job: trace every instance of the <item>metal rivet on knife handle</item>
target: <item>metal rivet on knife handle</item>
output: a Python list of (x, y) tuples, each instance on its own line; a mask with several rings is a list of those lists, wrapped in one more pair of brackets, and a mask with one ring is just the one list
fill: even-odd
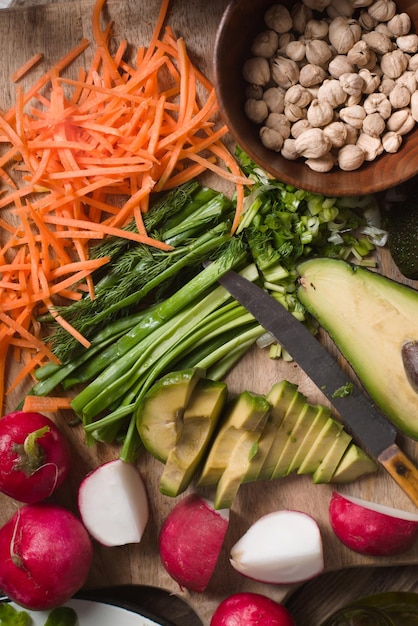
[(418, 507), (418, 470), (411, 460), (404, 454), (396, 444), (393, 444), (379, 455), (378, 460), (386, 470), (398, 484), (414, 504)]

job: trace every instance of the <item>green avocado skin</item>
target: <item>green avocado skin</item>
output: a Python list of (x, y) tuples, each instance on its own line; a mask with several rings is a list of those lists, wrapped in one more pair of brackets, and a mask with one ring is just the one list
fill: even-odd
[(398, 202), (393, 203), (386, 216), (386, 227), (389, 233), (388, 245), (393, 260), (400, 272), (407, 278), (415, 280), (418, 279), (418, 177), (416, 177), (404, 185), (402, 190), (405, 197)]
[(418, 290), (389, 278), (375, 271), (337, 259), (315, 257), (304, 261), (296, 267), (300, 277), (297, 297), (328, 334), (357, 375), (358, 379), (374, 401), (399, 430), (418, 441), (418, 418), (417, 407), (418, 395), (411, 376), (418, 373), (418, 365), (409, 359), (406, 346), (410, 344), (416, 349), (418, 342)]

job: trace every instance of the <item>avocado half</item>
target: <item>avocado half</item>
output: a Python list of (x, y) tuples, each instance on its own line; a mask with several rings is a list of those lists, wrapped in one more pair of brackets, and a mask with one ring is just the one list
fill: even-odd
[(374, 271), (354, 265), (342, 260), (326, 258), (314, 258), (303, 262), (298, 267), (300, 282), (298, 296), (301, 302), (327, 332), (355, 372), (364, 387), (374, 401), (400, 431), (414, 439), (418, 439), (418, 292), (414, 289), (383, 276)]

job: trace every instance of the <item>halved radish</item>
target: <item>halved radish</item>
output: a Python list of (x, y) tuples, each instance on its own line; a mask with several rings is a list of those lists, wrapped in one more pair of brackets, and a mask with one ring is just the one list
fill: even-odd
[(258, 593), (244, 592), (239, 592), (228, 597), (219, 604), (211, 619), (210, 626), (258, 626), (262, 624), (264, 626), (295, 626), (295, 622), (287, 608), (264, 595)]
[(353, 551), (372, 556), (389, 556), (399, 554), (407, 551), (413, 547), (418, 537), (418, 515), (362, 499), (357, 497), (345, 495), (333, 492), (329, 506), (329, 516), (332, 529), (341, 542)]
[(223, 544), (229, 521), (229, 510), (225, 509), (215, 511), (212, 503), (194, 494), (190, 494), (178, 502), (170, 512), (164, 523), (159, 536), (159, 550), (162, 563), (169, 574), (183, 588), (200, 592), (204, 591), (212, 576)]
[(79, 511), (84, 524), (93, 538), (105, 546), (117, 546), (140, 542), (149, 518), (149, 506), (147, 492), (142, 478), (136, 465), (117, 459), (103, 464), (87, 475), (79, 487), (78, 500)]
[(318, 575), (324, 567), (322, 539), (318, 525), (312, 517), (305, 513), (293, 510), (281, 510), (264, 515), (255, 522), (231, 549), (231, 565), (242, 574), (250, 578), (266, 583), (289, 584), (306, 580)]

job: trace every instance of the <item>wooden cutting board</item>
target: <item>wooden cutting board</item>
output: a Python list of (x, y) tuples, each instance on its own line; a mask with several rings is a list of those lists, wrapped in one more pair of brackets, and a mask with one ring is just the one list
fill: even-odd
[[(204, 594), (191, 594), (181, 591), (162, 568), (158, 557), (157, 540), (162, 522), (176, 501), (159, 495), (158, 486), (162, 465), (144, 453), (139, 460), (139, 466), (148, 488), (151, 508), (151, 517), (142, 542), (138, 545), (116, 548), (105, 548), (95, 545), (94, 561), (87, 584), (87, 588), (125, 584), (151, 584), (180, 595), (192, 604), (206, 625), (220, 600), (232, 593), (244, 590), (258, 591), (280, 601), (294, 591), (294, 587), (268, 586), (245, 579), (233, 570), (228, 562), (229, 548), (259, 516), (277, 509), (292, 508), (310, 513), (319, 523), (323, 538), (326, 569), (330, 571), (356, 566), (382, 566), (418, 563), (418, 546), (406, 554), (389, 560), (364, 557), (348, 550), (334, 537), (328, 522), (328, 503), (334, 487), (327, 485), (313, 486), (310, 477), (294, 476), (261, 484), (248, 484), (242, 487), (232, 509), (229, 529), (222, 554), (210, 585)], [(92, 39), (90, 22), (93, 0), (75, 0), (48, 5), (0, 10), (0, 85), (0, 108), (5, 109), (14, 101), (14, 86), (9, 80), (10, 73), (37, 51), (44, 52), (44, 62), (32, 75), (44, 70), (84, 37)], [(179, 36), (183, 36), (193, 59), (208, 76), (212, 74), (211, 61), (216, 29), (227, 0), (172, 0), (169, 22)], [(322, 395), (300, 370), (296, 364), (273, 361), (262, 350), (252, 350), (227, 377), (231, 394), (246, 389), (262, 393), (267, 392), (273, 383), (283, 378), (296, 382), (312, 402), (325, 401)], [(89, 449), (85, 445), (81, 429), (70, 425), (68, 414), (54, 416), (72, 444), (73, 470), (68, 482), (53, 499), (77, 512), (76, 499), (78, 485), (86, 473), (105, 461), (119, 456), (117, 447), (101, 445)], [(159, 8), (159, 0), (107, 0), (106, 15), (115, 21), (114, 31), (116, 39), (127, 38), (135, 48), (148, 43)], [(410, 511), (416, 510), (411, 502), (382, 470), (375, 475), (340, 488), (341, 491)], [(380, 272), (402, 281), (387, 253), (379, 257)], [(0, 495), (0, 524), (16, 510), (17, 503)], [(26, 389), (20, 388), (9, 397), (6, 411), (14, 409)], [(418, 462), (418, 445), (411, 441), (405, 441), (404, 449)], [(91, 54), (89, 49), (85, 54), (85, 61), (88, 66)], [(72, 68), (76, 74), (81, 59)], [(211, 497), (210, 489), (201, 494)], [(210, 180), (215, 187), (219, 182)]]

